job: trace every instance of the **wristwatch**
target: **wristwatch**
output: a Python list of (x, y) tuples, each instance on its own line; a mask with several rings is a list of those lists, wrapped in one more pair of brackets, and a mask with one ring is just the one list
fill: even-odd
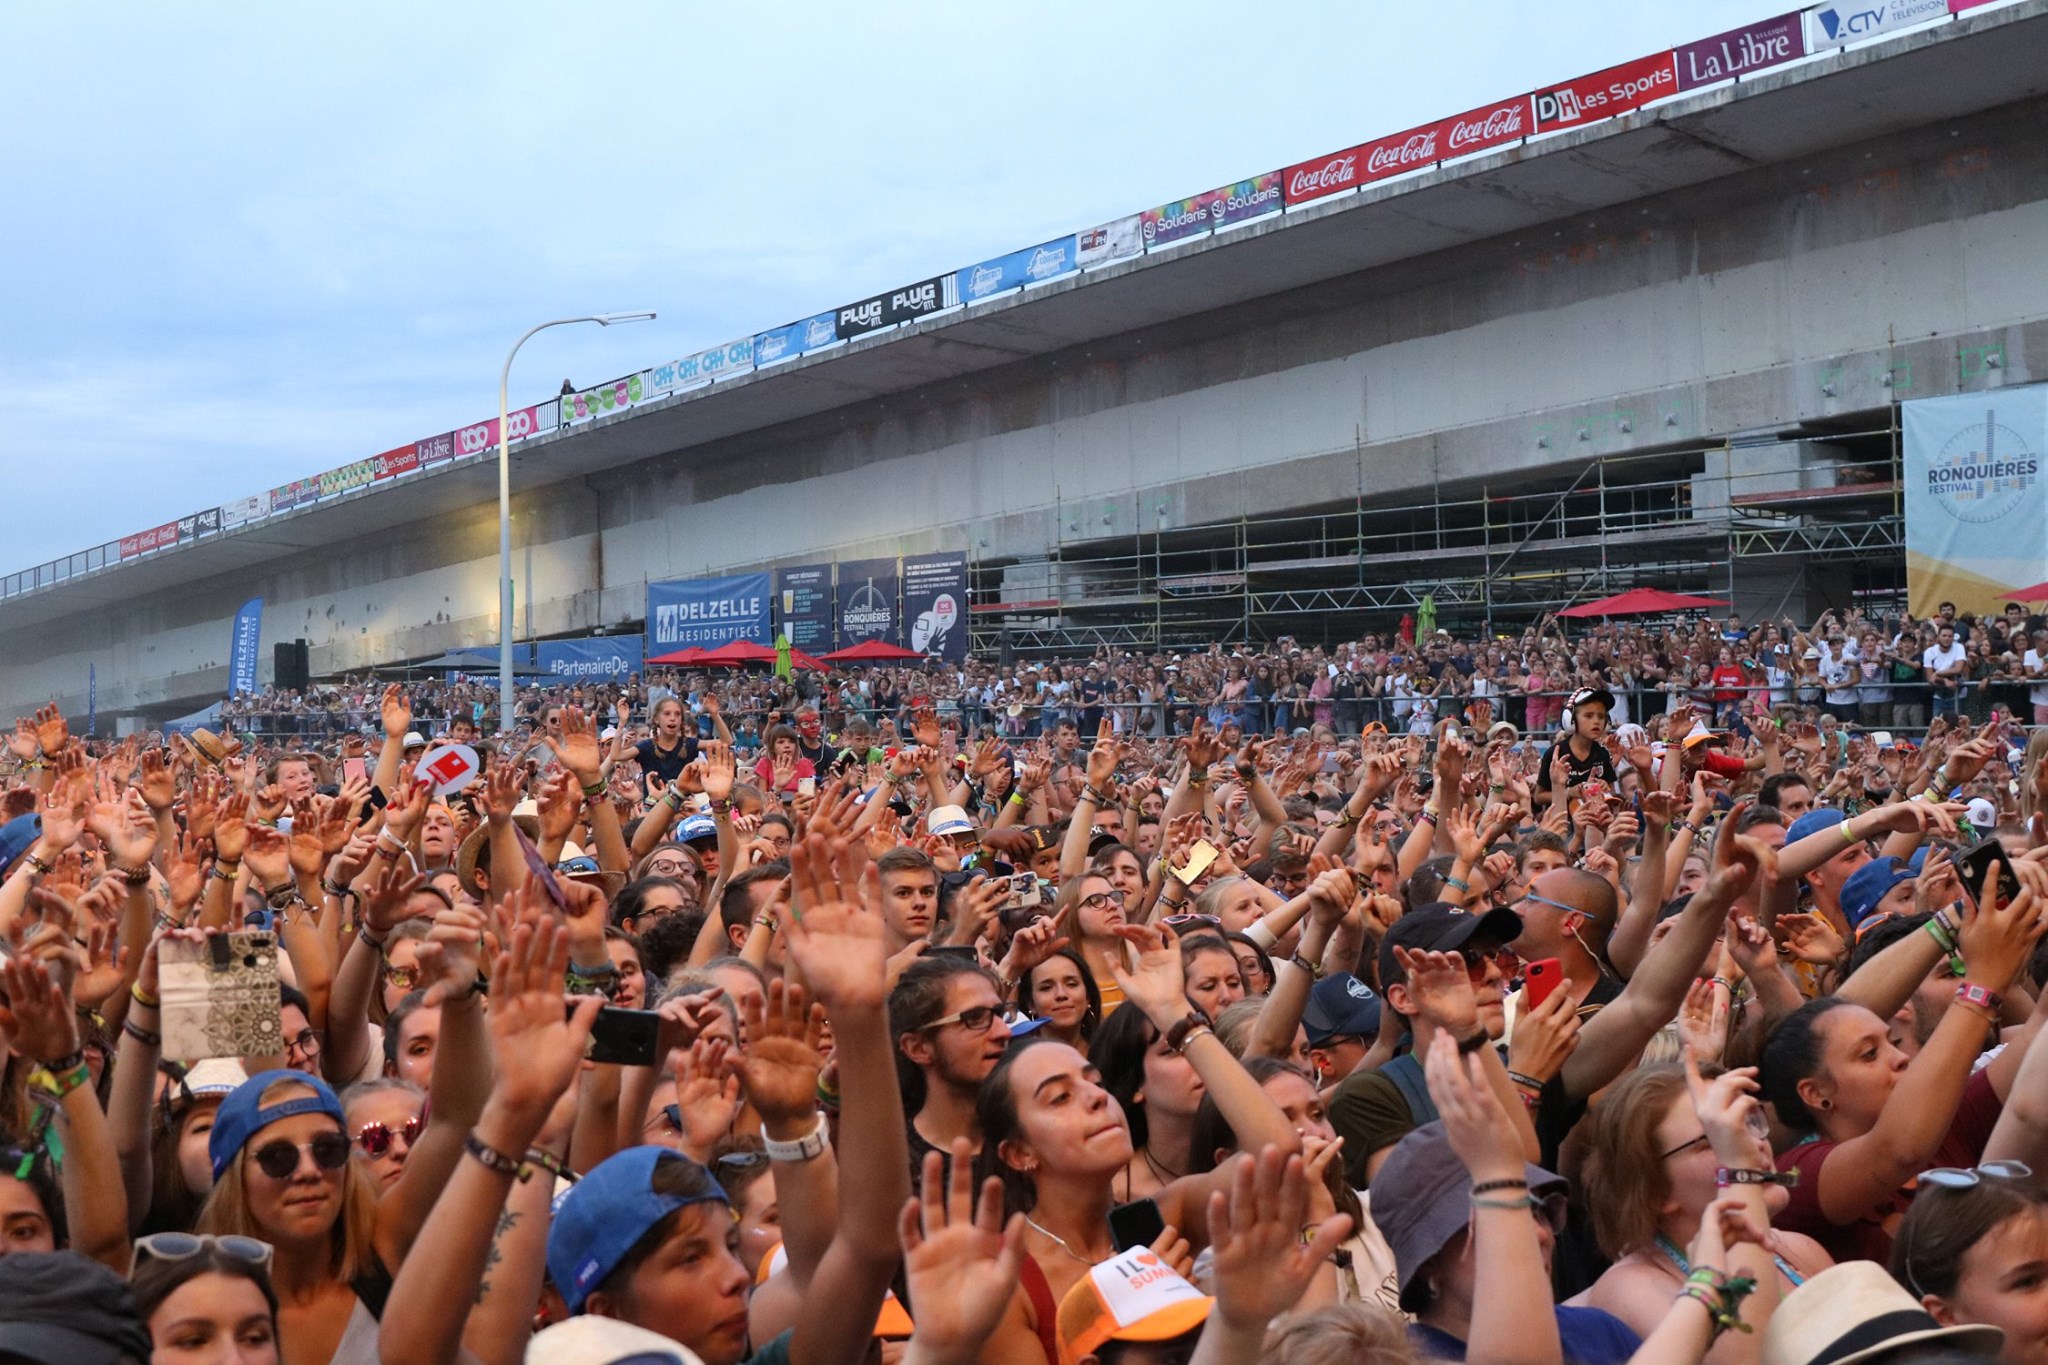
[(812, 1161), (823, 1154), (828, 1145), (828, 1125), (822, 1114), (815, 1129), (804, 1137), (795, 1141), (779, 1141), (768, 1136), (764, 1125), (761, 1131), (766, 1155), (773, 1161), (796, 1163)]

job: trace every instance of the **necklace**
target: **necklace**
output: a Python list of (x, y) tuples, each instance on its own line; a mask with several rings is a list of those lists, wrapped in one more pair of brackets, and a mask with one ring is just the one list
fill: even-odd
[(1037, 1223), (1028, 1215), (1024, 1215), (1027, 1225), (1055, 1243), (1067, 1256), (1076, 1261), (1091, 1267), (1096, 1263), (1091, 1259), (1075, 1252), (1066, 1240)]
[(1156, 1178), (1164, 1184), (1181, 1177), (1186, 1173), (1174, 1171), (1154, 1159), (1148, 1147), (1140, 1152), (1146, 1164)]

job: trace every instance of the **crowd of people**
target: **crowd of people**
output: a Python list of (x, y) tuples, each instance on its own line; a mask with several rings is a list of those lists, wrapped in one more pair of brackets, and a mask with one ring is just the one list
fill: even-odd
[(2048, 728), (2029, 730), (2036, 624), (2017, 608), (2002, 619), (1603, 627), (1475, 643), (1408, 629), (1354, 645), (721, 680), (687, 676), (528, 689), (499, 737), (493, 686), (456, 681), (250, 697), (188, 737), (81, 738), (53, 706), (16, 723), (0, 767), (0, 1362), (896, 1362), (1052, 1365), (1258, 1362), (2048, 1362), (2048, 1144), (2048, 815)]

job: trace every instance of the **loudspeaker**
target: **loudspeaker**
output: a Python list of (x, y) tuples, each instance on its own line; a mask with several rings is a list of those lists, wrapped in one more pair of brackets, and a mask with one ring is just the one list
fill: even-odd
[(279, 642), (274, 645), (274, 684), (275, 688), (302, 691), (307, 688), (309, 680), (309, 646), (307, 640), (300, 639), (290, 642)]

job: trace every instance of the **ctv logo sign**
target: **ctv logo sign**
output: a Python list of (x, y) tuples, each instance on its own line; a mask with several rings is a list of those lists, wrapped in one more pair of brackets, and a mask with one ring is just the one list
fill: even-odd
[(1805, 11), (1808, 49), (1844, 44), (1934, 19), (1946, 18), (1950, 11), (1948, 0), (1842, 0), (1842, 2), (1817, 5)]

